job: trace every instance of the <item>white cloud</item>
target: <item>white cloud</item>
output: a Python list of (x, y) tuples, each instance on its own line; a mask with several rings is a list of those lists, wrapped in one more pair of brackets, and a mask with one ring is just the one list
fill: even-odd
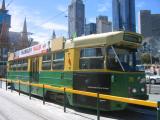
[(34, 34), (33, 33), (32, 38), (36, 41), (37, 41), (41, 43), (44, 41), (49, 40), (51, 39), (51, 35), (50, 32), (39, 32)]
[(52, 29), (57, 30), (62, 30), (67, 32), (67, 26), (60, 24), (56, 23), (48, 22), (46, 23), (41, 26), (41, 27), (48, 30), (54, 30)]
[(96, 22), (96, 18), (94, 16), (93, 18), (89, 18), (88, 21), (92, 23), (95, 23)]
[[(21, 32), (23, 28), (23, 24), (25, 16), (27, 19), (28, 31), (35, 33), (31, 36), (37, 41), (43, 41), (50, 38), (51, 37), (51, 33), (53, 29), (56, 31), (64, 32), (64, 35), (67, 31), (67, 25), (58, 23), (50, 22), (53, 20), (46, 20), (46, 17), (43, 17), (39, 11), (35, 10), (33, 12), (29, 12), (31, 11), (30, 8), (26, 8), (25, 6), (20, 6), (13, 4), (12, 5), (9, 9), (9, 13), (12, 15), (11, 22), (12, 23), (11, 26), (10, 31), (12, 31)], [(63, 10), (63, 7), (59, 7), (59, 9)]]
[(103, 3), (98, 4), (98, 12), (106, 12), (111, 10), (112, 2), (111, 0), (108, 0)]
[(24, 16), (23, 17), (21, 16), (25, 14), (25, 8), (24, 7), (16, 6), (13, 4), (10, 8), (9, 13), (12, 15), (11, 20), (11, 29), (9, 30), (18, 32), (22, 31), (23, 28)]
[(138, 0), (138, 3), (136, 5), (137, 8), (141, 8), (144, 7), (145, 3), (146, 2), (139, 2)]
[(62, 11), (60, 12), (65, 12), (67, 15), (68, 9), (67, 7), (62, 5), (58, 5), (57, 10)]

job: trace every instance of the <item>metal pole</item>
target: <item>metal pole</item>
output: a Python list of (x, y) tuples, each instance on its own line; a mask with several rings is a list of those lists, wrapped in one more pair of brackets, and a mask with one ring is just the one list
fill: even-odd
[(66, 88), (64, 88), (64, 112), (66, 112)]
[(160, 101), (158, 101), (157, 104), (157, 120), (160, 120)]
[(150, 49), (150, 58), (151, 66), (153, 62), (152, 59), (152, 51)]
[(149, 76), (149, 94), (151, 94), (151, 80)]
[(43, 83), (43, 105), (45, 105), (45, 87)]
[(8, 82), (7, 84), (7, 78), (6, 81), (6, 92), (7, 90), (7, 86)]
[(29, 98), (31, 101), (31, 83), (29, 81)]
[(100, 104), (99, 93), (97, 93), (97, 120), (100, 120)]
[(19, 81), (19, 96), (20, 94), (20, 79)]
[(13, 92), (12, 85), (12, 79), (11, 82), (11, 92)]
[(1, 89), (2, 87), (2, 80), (0, 78), (1, 84)]

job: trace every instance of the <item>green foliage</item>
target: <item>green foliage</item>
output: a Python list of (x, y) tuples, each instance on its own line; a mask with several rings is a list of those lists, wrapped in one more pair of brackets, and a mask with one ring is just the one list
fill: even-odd
[(152, 59), (149, 53), (143, 53), (141, 56), (142, 65), (143, 64), (151, 64), (151, 58), (152, 60), (152, 64), (159, 63), (160, 62), (158, 57), (153, 57), (152, 55)]
[(151, 63), (151, 59), (150, 54), (146, 53), (145, 53), (141, 55), (141, 60), (143, 64), (150, 64)]

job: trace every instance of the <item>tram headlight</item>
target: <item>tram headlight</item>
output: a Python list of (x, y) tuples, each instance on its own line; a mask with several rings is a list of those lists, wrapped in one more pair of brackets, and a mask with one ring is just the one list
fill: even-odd
[(141, 88), (141, 92), (145, 92), (145, 88)]
[(133, 88), (132, 91), (132, 93), (137, 93), (137, 89)]

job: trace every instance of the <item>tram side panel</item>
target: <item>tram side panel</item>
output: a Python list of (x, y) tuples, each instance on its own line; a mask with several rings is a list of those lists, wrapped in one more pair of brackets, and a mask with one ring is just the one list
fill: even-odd
[[(28, 70), (28, 66), (27, 62), (26, 63), (24, 66), (24, 61), (27, 61), (29, 60), (25, 59), (27, 60), (22, 59), (24, 60), (16, 60), (9, 62), (8, 66), (7, 79), (15, 81), (28, 82), (30, 78), (30, 74)], [(21, 91), (26, 92), (28, 93), (29, 89), (27, 85), (22, 85), (21, 83), (20, 89)], [(15, 83), (12, 83), (12, 84), (14, 88), (14, 89), (19, 90), (19, 84)]]
[[(111, 85), (110, 74), (106, 73), (87, 72), (75, 72), (74, 75), (73, 85), (73, 89), (79, 90), (81, 91), (85, 91), (98, 93), (103, 94), (111, 94)], [(74, 105), (80, 107), (84, 107), (92, 109), (96, 109), (97, 101), (97, 99), (95, 98), (86, 96), (78, 95), (74, 94), (76, 95), (73, 95), (73, 99)], [(100, 100), (100, 109), (103, 110), (109, 110), (111, 106), (110, 105), (110, 101), (104, 100)]]

